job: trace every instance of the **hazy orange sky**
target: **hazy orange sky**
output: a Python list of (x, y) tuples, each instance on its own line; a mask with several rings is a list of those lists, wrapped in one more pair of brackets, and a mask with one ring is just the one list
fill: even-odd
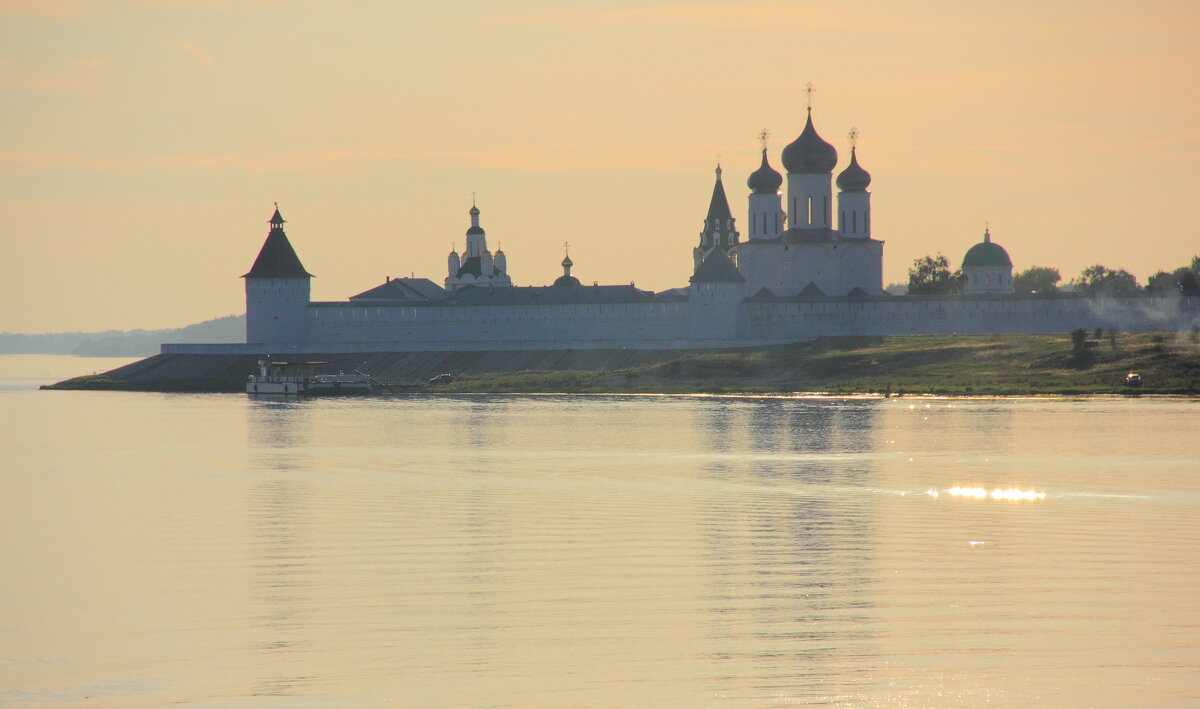
[(813, 81), (815, 126), (847, 162), (849, 128), (858, 127), (860, 163), (873, 174), (873, 236), (885, 240), (884, 283), (904, 280), (913, 258), (943, 251), (955, 267), (989, 222), (995, 240), (1007, 248), (1017, 268), (1056, 265), (1067, 279), (1094, 262), (1133, 271), (1142, 282), (1155, 271), (1183, 266), (1200, 248), (1194, 208), (1200, 167), (1200, 4), (1193, 2), (938, 1), (780, 2), (535, 1), (426, 3), (338, 0), (0, 0), (0, 296), (0, 331), (27, 332), (173, 327), (245, 310), (241, 276), (258, 253), (275, 200), (288, 221), (287, 232), (313, 279), (314, 300), (343, 300), (392, 276), (415, 274), (441, 282), (450, 245), (462, 246), (473, 191), (492, 247), (502, 244), (517, 285), (544, 285), (561, 273), (562, 242), (568, 241), (579, 278), (659, 290), (687, 283), (719, 154), (732, 207), (745, 236), (746, 175), (757, 167), (757, 131), (770, 128), (772, 163), (804, 126), (804, 84)]

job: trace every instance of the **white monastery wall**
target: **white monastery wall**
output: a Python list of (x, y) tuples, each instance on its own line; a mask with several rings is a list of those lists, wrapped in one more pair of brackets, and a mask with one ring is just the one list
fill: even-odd
[(612, 304), (481, 306), (408, 306), (391, 304), (313, 303), (308, 309), (307, 342), (283, 336), (279, 341), (228, 345), (163, 345), (163, 353), (295, 353), (304, 352), (565, 349), (681, 349), (759, 346), (803, 341), (819, 337), (852, 335), (1065, 333), (1076, 328), (1112, 328), (1128, 332), (1183, 329), (1200, 324), (1200, 296), (1174, 297), (1139, 293), (1106, 297), (1071, 294), (1019, 296), (901, 296), (862, 298), (822, 298), (777, 302), (737, 302), (724, 293), (696, 293), (691, 302), (663, 302)]

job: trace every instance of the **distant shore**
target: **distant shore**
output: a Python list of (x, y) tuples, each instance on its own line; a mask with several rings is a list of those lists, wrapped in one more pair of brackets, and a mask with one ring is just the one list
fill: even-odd
[[(328, 359), (348, 370), (359, 368), (381, 378), (427, 377), (444, 372), (452, 373), (454, 382), (425, 386), (423, 393), (664, 393), (761, 394), (806, 393), (905, 395), (1046, 395), (1141, 394), (1200, 395), (1200, 345), (1192, 335), (1173, 333), (1125, 333), (1091, 332), (1085, 338), (1055, 335), (837, 337), (790, 345), (728, 351), (690, 352), (650, 351), (583, 351), (434, 353), (376, 353), (368, 355), (331, 355)], [(42, 388), (196, 392), (240, 392), (257, 359), (252, 356), (190, 355), (159, 355), (101, 374), (70, 379)], [(1141, 386), (1126, 385), (1125, 376), (1132, 371), (1141, 375)]]

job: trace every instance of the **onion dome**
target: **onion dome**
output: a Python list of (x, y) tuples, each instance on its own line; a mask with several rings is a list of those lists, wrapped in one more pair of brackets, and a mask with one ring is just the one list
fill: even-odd
[(569, 273), (574, 264), (567, 253), (561, 263), (564, 270), (564, 274), (556, 279), (552, 285), (557, 287), (560, 286), (577, 286), (581, 285), (580, 281)]
[(850, 165), (837, 176), (836, 183), (839, 189), (844, 192), (865, 192), (871, 181), (871, 175), (857, 163), (856, 148), (852, 148)]
[(1011, 267), (1012, 263), (1007, 251), (1001, 246), (991, 241), (990, 236), (990, 230), (985, 230), (984, 241), (971, 247), (965, 255), (962, 263), (963, 267)]
[(748, 186), (755, 194), (773, 194), (777, 193), (783, 181), (782, 175), (769, 166), (766, 147), (762, 149), (762, 159), (760, 167), (750, 175), (747, 181)]
[(810, 108), (805, 128), (800, 136), (783, 150), (782, 157), (783, 164), (788, 173), (813, 174), (830, 174), (837, 163), (837, 152), (834, 146), (823, 140), (817, 133), (813, 125)]
[(485, 231), (479, 225), (479, 217), (480, 211), (474, 203), (469, 211), (471, 221), (471, 225), (466, 232), (466, 235), (484, 235)]

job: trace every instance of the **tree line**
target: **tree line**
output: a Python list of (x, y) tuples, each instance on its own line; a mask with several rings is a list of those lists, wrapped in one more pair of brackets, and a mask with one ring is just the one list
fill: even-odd
[[(1013, 293), (1049, 293), (1061, 291), (1073, 291), (1095, 293), (1110, 293), (1142, 290), (1163, 294), (1200, 291), (1200, 256), (1194, 256), (1189, 264), (1169, 272), (1161, 270), (1149, 278), (1143, 287), (1133, 274), (1123, 269), (1112, 269), (1100, 264), (1087, 267), (1078, 276), (1063, 284), (1060, 271), (1053, 267), (1033, 266), (1013, 276)], [(953, 294), (963, 292), (965, 281), (961, 268), (951, 272), (949, 261), (939, 252), (936, 257), (927, 255), (914, 261), (909, 271), (908, 294), (921, 295)]]

